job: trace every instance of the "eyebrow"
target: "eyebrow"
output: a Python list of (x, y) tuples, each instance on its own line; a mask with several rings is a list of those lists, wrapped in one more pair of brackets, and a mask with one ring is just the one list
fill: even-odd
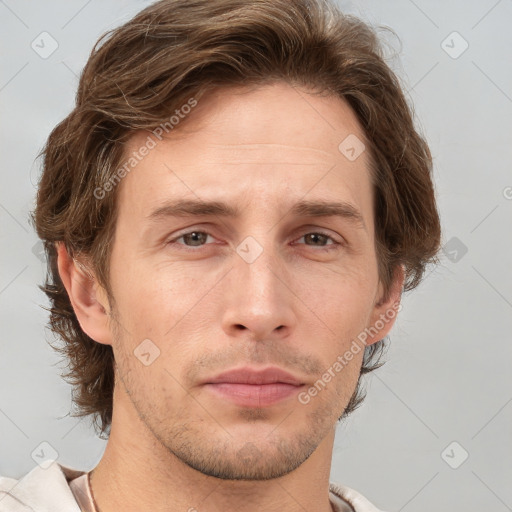
[[(217, 216), (225, 218), (239, 218), (241, 215), (241, 210), (237, 207), (218, 201), (184, 200), (175, 200), (173, 201), (168, 201), (151, 212), (146, 218), (150, 221), (157, 221), (171, 217)], [(307, 201), (303, 200), (294, 204), (288, 213), (292, 215), (306, 217), (328, 217), (333, 216), (342, 218), (350, 221), (357, 227), (366, 230), (366, 225), (362, 215), (358, 209), (352, 204), (345, 202), (319, 201)]]

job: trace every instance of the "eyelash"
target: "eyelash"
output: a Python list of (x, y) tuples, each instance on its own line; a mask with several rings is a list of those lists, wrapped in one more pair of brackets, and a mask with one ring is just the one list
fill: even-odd
[[(190, 252), (198, 252), (200, 248), (204, 247), (209, 244), (207, 244), (196, 246), (187, 246), (183, 244), (176, 244), (176, 241), (188, 235), (195, 233), (205, 234), (214, 237), (208, 231), (202, 230), (192, 230), (182, 233), (178, 236), (172, 239), (168, 240), (167, 244), (179, 245), (183, 248), (179, 250), (184, 250)], [(318, 246), (316, 250), (319, 251), (323, 250), (324, 251), (338, 250), (344, 244), (335, 240), (332, 236), (322, 231), (312, 231), (304, 234), (299, 239), (312, 234), (320, 235), (330, 239), (333, 243), (327, 246)], [(308, 246), (311, 247), (316, 247), (314, 246)]]

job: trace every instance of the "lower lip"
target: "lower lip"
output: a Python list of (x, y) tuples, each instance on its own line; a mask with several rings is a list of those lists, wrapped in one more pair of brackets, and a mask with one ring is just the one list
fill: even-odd
[(292, 396), (300, 390), (302, 386), (280, 383), (264, 384), (260, 385), (229, 383), (211, 383), (204, 386), (216, 394), (231, 401), (237, 405), (245, 407), (262, 407), (272, 405)]

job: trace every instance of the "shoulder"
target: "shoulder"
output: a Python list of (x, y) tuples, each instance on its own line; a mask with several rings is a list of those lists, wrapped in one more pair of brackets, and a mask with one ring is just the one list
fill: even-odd
[(343, 504), (343, 500), (351, 506), (354, 512), (384, 512), (379, 509), (361, 494), (357, 491), (347, 486), (331, 482), (330, 481), (329, 488), (330, 492), (342, 502), (338, 506), (339, 512), (344, 512)]
[(70, 479), (80, 476), (83, 472), (53, 462), (45, 468), (37, 466), (19, 479), (0, 476), (0, 512), (36, 512), (50, 510), (54, 512), (81, 512), (68, 485)]

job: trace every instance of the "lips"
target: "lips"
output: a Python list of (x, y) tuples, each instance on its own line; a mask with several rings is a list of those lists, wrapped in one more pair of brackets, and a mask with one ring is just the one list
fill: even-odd
[(302, 382), (289, 373), (277, 367), (272, 367), (260, 370), (247, 368), (234, 369), (220, 374), (212, 378), (208, 379), (205, 383), (210, 384), (224, 383), (262, 385), (268, 384), (281, 383), (299, 386), (303, 384)]
[(297, 393), (304, 383), (289, 373), (277, 367), (272, 367), (260, 370), (246, 367), (224, 372), (204, 381), (203, 386), (218, 398), (230, 401), (236, 405), (246, 407), (261, 407), (273, 405)]

